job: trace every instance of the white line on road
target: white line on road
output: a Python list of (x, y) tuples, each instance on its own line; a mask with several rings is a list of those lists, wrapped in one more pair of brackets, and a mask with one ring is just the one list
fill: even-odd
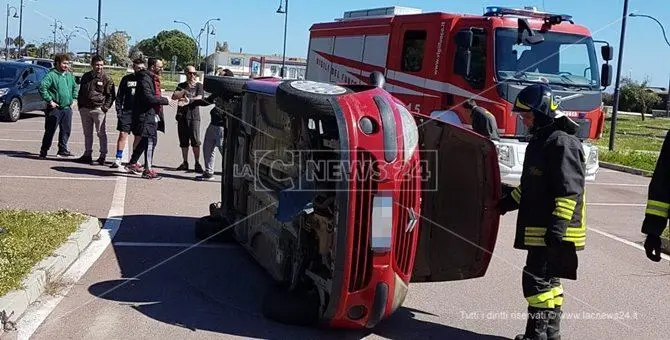
[(187, 248), (191, 247), (196, 248), (226, 249), (235, 249), (240, 248), (234, 244), (200, 244), (196, 245), (192, 243), (170, 243), (148, 242), (114, 242), (112, 246), (119, 247), (158, 247), (181, 248)]
[[(30, 140), (12, 139), (0, 139), (0, 141), (9, 142), (27, 142), (38, 143), (42, 143), (42, 140)], [(68, 141), (68, 144), (83, 144), (86, 142), (82, 142), (76, 141), (77, 142), (72, 141)], [(116, 142), (109, 141), (108, 144), (109, 145), (116, 145)]]
[(648, 187), (648, 184), (633, 184), (615, 183), (587, 183), (587, 185), (606, 186), (612, 186), (631, 187)]
[[(588, 230), (590, 230), (609, 238), (620, 242), (638, 249), (644, 251), (645, 251), (644, 247), (638, 244), (611, 234), (593, 227), (588, 227)], [(670, 256), (667, 255), (663, 253), (662, 252), (661, 257), (666, 260), (670, 262)]]
[(587, 206), (601, 206), (618, 207), (616, 206), (625, 207), (644, 207), (647, 205), (643, 203), (588, 203), (587, 201)]
[[(85, 250), (81, 255), (63, 275), (63, 277), (68, 284), (65, 288), (63, 292), (55, 297), (45, 297), (41, 305), (29, 309), (17, 323), (18, 334), (17, 339), (29, 339), (53, 311), (71, 289), (95, 263), (111, 243), (111, 242), (119, 228), (123, 218), (124, 212), (127, 181), (127, 177), (121, 176), (116, 178), (116, 182), (110, 209), (107, 218), (103, 227), (99, 233), (99, 239), (93, 241)], [(126, 146), (123, 159), (124, 163), (128, 161), (128, 152), (129, 148), (127, 144)]]
[(79, 180), (84, 181), (116, 181), (116, 178), (110, 178), (88, 177), (74, 177), (60, 176), (62, 177), (54, 176), (40, 176), (18, 175), (0, 175), (0, 178), (13, 179), (30, 179), (53, 180), (70, 180), (75, 181)]

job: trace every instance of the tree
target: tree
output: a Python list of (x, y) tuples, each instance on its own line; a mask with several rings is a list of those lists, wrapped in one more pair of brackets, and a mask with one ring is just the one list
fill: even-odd
[(128, 57), (132, 60), (139, 58), (143, 58), (144, 56), (136, 44), (130, 47)]
[(620, 95), (619, 109), (623, 111), (638, 112), (642, 114), (642, 118), (644, 121), (644, 113), (651, 113), (652, 110), (662, 99), (647, 87), (647, 80), (639, 83), (629, 78), (625, 78), (621, 80), (622, 85)]
[(216, 49), (217, 52), (229, 52), (229, 45), (227, 41), (225, 41), (222, 43), (217, 42)]
[(41, 54), (38, 53), (40, 52), (38, 48), (33, 44), (26, 44), (24, 48), (26, 52), (27, 56), (32, 57), (37, 57)]
[(154, 37), (140, 41), (136, 46), (142, 54), (148, 57), (156, 57), (160, 58), (166, 62), (171, 60), (173, 56), (177, 57), (179, 68), (183, 68), (187, 65), (193, 63), (195, 55), (196, 43), (193, 39), (184, 33), (178, 30), (163, 30)]
[(116, 31), (106, 36), (104, 43), (104, 50), (112, 56), (112, 63), (114, 64), (126, 66), (130, 63), (128, 56), (129, 49), (128, 44), (130, 37), (125, 31)]

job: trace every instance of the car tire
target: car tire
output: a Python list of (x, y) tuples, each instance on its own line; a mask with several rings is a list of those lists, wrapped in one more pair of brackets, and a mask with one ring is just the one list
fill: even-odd
[(209, 216), (204, 216), (195, 221), (195, 237), (199, 240), (206, 240), (211, 242), (230, 243), (234, 242), (234, 236), (233, 238), (232, 228), (222, 231), (225, 228), (229, 228), (230, 223), (224, 218)]
[(227, 98), (239, 96), (243, 94), (244, 90), (244, 86), (249, 79), (243, 78), (238, 78), (226, 76), (214, 76), (208, 75), (204, 77), (203, 83), (203, 87), (204, 91), (214, 94), (218, 94), (222, 95)]
[(292, 80), (283, 82), (279, 85), (276, 94), (276, 103), (281, 110), (288, 113), (295, 113), (302, 112), (317, 115), (321, 114), (326, 115), (334, 115), (334, 110), (330, 100), (345, 94), (353, 93), (353, 91), (347, 88), (333, 84), (317, 82), (306, 80)]
[(18, 121), (21, 115), (21, 111), (22, 107), (21, 102), (18, 98), (13, 98), (8, 105), (4, 107), (2, 120), (10, 122), (14, 122)]
[(304, 290), (290, 292), (279, 286), (270, 289), (264, 296), (262, 302), (262, 314), (267, 318), (285, 325), (302, 326), (315, 326), (319, 321), (319, 311), (320, 303), (318, 295), (315, 291), (311, 290), (310, 291)]

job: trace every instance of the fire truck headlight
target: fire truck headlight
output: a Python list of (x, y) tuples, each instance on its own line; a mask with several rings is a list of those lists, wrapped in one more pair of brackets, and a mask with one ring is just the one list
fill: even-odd
[(504, 145), (496, 144), (499, 162), (506, 166), (510, 167), (510, 168), (514, 166), (513, 152), (513, 148), (509, 145)]
[(404, 153), (404, 160), (407, 161), (411, 158), (415, 151), (418, 145), (418, 129), (415, 121), (413, 117), (409, 111), (403, 106), (397, 105), (399, 110), (402, 122)]

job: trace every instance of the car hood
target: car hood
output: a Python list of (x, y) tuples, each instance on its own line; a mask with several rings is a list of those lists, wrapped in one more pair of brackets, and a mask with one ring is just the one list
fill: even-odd
[(0, 88), (10, 88), (14, 86), (15, 84), (12, 82), (0, 82)]

